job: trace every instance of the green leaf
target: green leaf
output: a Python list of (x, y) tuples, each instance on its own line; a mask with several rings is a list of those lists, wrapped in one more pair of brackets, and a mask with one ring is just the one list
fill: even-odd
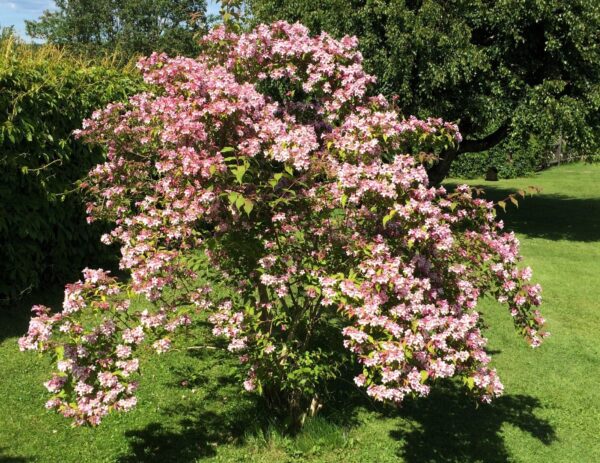
[(474, 387), (475, 386), (474, 379), (473, 377), (470, 377), (466, 379), (466, 384), (469, 390), (472, 390)]
[(239, 209), (243, 206), (246, 200), (241, 194), (238, 194), (238, 196), (235, 202), (235, 206)]
[(396, 215), (397, 211), (394, 209), (392, 209), (383, 219), (383, 226), (385, 227), (388, 222)]
[(228, 198), (230, 204), (233, 205), (235, 204), (239, 196), (240, 196), (239, 193), (233, 191), (229, 193)]
[[(344, 209), (346, 205), (348, 200), (348, 196), (345, 194), (344, 193), (341, 197), (341, 204)], [(385, 223), (384, 224), (385, 226)]]
[(418, 331), (419, 321), (415, 319), (411, 323), (411, 327), (412, 331), (416, 333)]
[(60, 361), (64, 359), (64, 346), (58, 346), (55, 348), (56, 356), (57, 360)]
[(251, 200), (247, 199), (245, 199), (243, 207), (247, 215), (250, 215), (251, 211), (253, 210), (254, 204)]
[(233, 172), (236, 179), (239, 184), (243, 184), (243, 178), (246, 172), (247, 168), (245, 165), (241, 165), (234, 169), (233, 168)]

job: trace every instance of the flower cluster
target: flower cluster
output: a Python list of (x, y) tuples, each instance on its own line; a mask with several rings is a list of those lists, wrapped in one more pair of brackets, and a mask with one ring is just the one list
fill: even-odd
[[(239, 35), (219, 26), (202, 39), (202, 54), (194, 59), (155, 54), (138, 62), (149, 90), (94, 113), (76, 136), (107, 147), (107, 161), (93, 169), (86, 184), (94, 200), (88, 205), (89, 220), (105, 219), (114, 222), (114, 229), (101, 240), (121, 246), (120, 268), (131, 273), (130, 282), (119, 283), (103, 270), (84, 270), (84, 280), (67, 286), (63, 311), (57, 314), (37, 305), (28, 334), (19, 341), (22, 349), (55, 352), (58, 370), (45, 385), (54, 396), (47, 405), (79, 423), (97, 424), (110, 410), (128, 410), (135, 402), (138, 345), (149, 343), (158, 354), (170, 349), (176, 329), (191, 324), (191, 317), (206, 312), (215, 336), (228, 339), (227, 347), (247, 369), (245, 390), (262, 392), (273, 404), (302, 410), (326, 380), (341, 374), (343, 363), (355, 359), (365, 368), (354, 381), (377, 400), (400, 402), (407, 395), (426, 395), (436, 378), (459, 377), (486, 402), (503, 390), (486, 352), (477, 300), (488, 293), (507, 304), (516, 326), (535, 347), (543, 337), (543, 320), (534, 307), (540, 304), (539, 287), (528, 283), (532, 271), (519, 268), (518, 241), (495, 220), (494, 206), (463, 186), (452, 193), (429, 185), (425, 169), (414, 154), (455, 145), (462, 141), (456, 125), (436, 119), (403, 118), (385, 98), (367, 93), (374, 78), (365, 72), (355, 38), (336, 40), (325, 33), (312, 37), (303, 25), (278, 22)], [(203, 254), (216, 281), (230, 289), (230, 297), (214, 296), (190, 266), (188, 256)], [(138, 310), (128, 303), (133, 297), (146, 301)]]
[[(136, 339), (130, 338), (119, 322), (119, 314), (127, 312), (130, 300), (123, 298), (122, 288), (109, 273), (102, 270), (84, 269), (84, 280), (66, 286), (62, 312), (52, 315), (48, 307), (34, 306), (36, 316), (32, 319), (27, 335), (19, 340), (21, 350), (51, 351), (56, 358), (58, 371), (44, 385), (54, 395), (46, 404), (46, 408), (55, 409), (65, 416), (73, 418), (75, 424), (98, 424), (110, 410), (130, 410), (136, 403), (135, 391), (138, 383), (132, 379), (139, 368), (139, 360), (134, 355), (134, 348), (143, 338), (143, 330)], [(52, 335), (53, 331), (59, 332), (67, 342), (56, 343)]]

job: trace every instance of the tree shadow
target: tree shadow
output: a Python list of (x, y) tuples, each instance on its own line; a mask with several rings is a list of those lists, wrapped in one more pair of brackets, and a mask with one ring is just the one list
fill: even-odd
[(536, 416), (535, 411), (542, 406), (538, 399), (524, 395), (505, 395), (495, 400), (490, 404), (478, 405), (456, 385), (447, 385), (433, 391), (429, 397), (408, 403), (402, 409), (403, 419), (398, 429), (391, 432), (391, 437), (404, 442), (400, 455), (407, 463), (423, 463), (427, 462), (446, 463), (466, 463), (475, 462), (498, 463), (510, 461), (511, 457), (505, 445), (502, 434), (504, 425), (514, 426), (526, 432), (545, 445), (549, 445), (556, 440), (555, 432), (549, 422)]
[[(578, 198), (557, 194), (546, 194), (541, 193), (523, 198), (518, 198), (518, 208), (507, 202), (506, 213), (498, 207), (498, 218), (504, 220), (507, 229), (531, 237), (552, 240), (563, 240), (589, 242), (600, 241), (600, 198)], [(485, 198), (495, 201), (502, 200), (519, 190), (499, 188), (485, 184), (480, 186), (485, 189)]]
[[(168, 415), (179, 415), (176, 429), (159, 422), (152, 423), (141, 429), (125, 432), (130, 448), (129, 452), (118, 459), (118, 463), (165, 463), (169, 462), (178, 463), (189, 462), (216, 456), (218, 447), (227, 444), (242, 446), (250, 436), (267, 436), (274, 432), (285, 434), (283, 422), (269, 415), (269, 411), (263, 407), (260, 399), (233, 406), (224, 406), (221, 410), (209, 409), (199, 406), (177, 407), (164, 411)], [(358, 421), (348, 419), (348, 411), (342, 413), (338, 410), (329, 409), (319, 415), (321, 419), (337, 427), (346, 428)], [(212, 396), (209, 400), (219, 400)]]
[(119, 459), (119, 463), (149, 462), (186, 462), (216, 455), (216, 447), (223, 444), (243, 442), (245, 436), (254, 429), (266, 426), (266, 416), (258, 401), (248, 394), (243, 394), (240, 388), (241, 383), (236, 360), (219, 350), (197, 350), (187, 352), (185, 366), (175, 366), (172, 371), (172, 378), (167, 385), (174, 395), (187, 395), (191, 401), (170, 406), (163, 410), (164, 422), (151, 423), (143, 428), (126, 432), (126, 436), (129, 440), (130, 452)]
[[(260, 397), (244, 393), (241, 388), (242, 379), (237, 359), (232, 359), (228, 353), (212, 350), (193, 350), (186, 356), (191, 362), (172, 370), (173, 376), (168, 385), (169, 389), (177, 391), (177, 395), (194, 393), (199, 394), (196, 400), (183, 405), (177, 404), (163, 410), (165, 422), (154, 422), (141, 429), (125, 432), (130, 448), (128, 454), (121, 457), (119, 463), (145, 462), (149, 463), (186, 462), (215, 456), (219, 446), (224, 444), (243, 445), (249, 437), (263, 437), (275, 432), (282, 435), (286, 433), (285, 418), (276, 416), (267, 407), (264, 400)], [(346, 382), (331, 386), (335, 393), (318, 416), (335, 427), (346, 428), (359, 424), (356, 415), (359, 407), (367, 407), (369, 402), (357, 393), (356, 387)]]
[(2, 447), (0, 447), (0, 463), (25, 463), (29, 461), (29, 459), (22, 457), (7, 456), (5, 453), (6, 448)]
[(228, 413), (221, 413), (193, 408), (178, 409), (177, 413), (186, 417), (179, 421), (179, 429), (166, 428), (163, 424), (158, 422), (152, 423), (139, 430), (129, 431), (124, 434), (129, 438), (130, 453), (118, 459), (120, 463), (148, 462), (149, 463), (186, 462), (216, 455), (216, 448), (223, 443), (237, 442), (244, 434), (247, 423), (245, 418), (253, 415), (244, 415), (252, 410), (241, 410), (233, 416)]
[[(498, 398), (491, 405), (480, 405), (455, 382), (447, 381), (438, 384), (429, 397), (406, 402), (400, 410), (375, 403), (351, 382), (341, 379), (331, 385), (331, 393), (318, 417), (331, 432), (341, 434), (361, 423), (358, 417), (361, 410), (369, 410), (396, 421), (398, 428), (391, 432), (391, 437), (404, 443), (398, 456), (408, 463), (434, 462), (455, 463), (487, 462), (492, 463), (509, 461), (510, 457), (502, 434), (504, 425), (516, 426), (547, 446), (556, 439), (554, 428), (546, 421), (536, 416), (536, 410), (543, 407), (537, 398), (524, 395), (509, 395)], [(173, 375), (168, 384), (175, 396), (197, 393), (195, 400), (175, 404), (163, 409), (164, 420), (159, 420), (139, 429), (126, 432), (130, 448), (128, 453), (119, 459), (120, 463), (146, 462), (150, 463), (187, 462), (216, 456), (220, 445), (242, 446), (251, 438), (259, 437), (259, 441), (273, 432), (284, 434), (284, 424), (266, 408), (262, 399), (241, 392), (238, 363), (226, 353), (213, 350), (191, 351), (173, 371)], [(300, 443), (305, 436), (302, 432), (297, 436)]]

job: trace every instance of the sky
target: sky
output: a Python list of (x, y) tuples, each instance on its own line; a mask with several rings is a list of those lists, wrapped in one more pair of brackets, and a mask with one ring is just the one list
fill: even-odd
[[(55, 4), (53, 0), (0, 0), (0, 27), (14, 26), (19, 35), (26, 39), (25, 26), (25, 20), (33, 20), (38, 18), (44, 10), (53, 8)], [(214, 14), (218, 13), (219, 8), (217, 0), (207, 0), (209, 14)]]

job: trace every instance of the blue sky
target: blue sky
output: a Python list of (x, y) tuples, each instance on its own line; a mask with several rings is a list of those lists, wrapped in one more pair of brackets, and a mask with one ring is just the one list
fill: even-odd
[[(21, 36), (25, 38), (25, 20), (37, 19), (45, 9), (52, 9), (55, 4), (53, 0), (0, 0), (0, 26), (4, 27), (13, 25)], [(218, 13), (218, 0), (207, 0), (209, 13)]]

